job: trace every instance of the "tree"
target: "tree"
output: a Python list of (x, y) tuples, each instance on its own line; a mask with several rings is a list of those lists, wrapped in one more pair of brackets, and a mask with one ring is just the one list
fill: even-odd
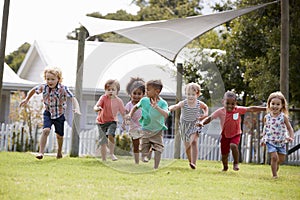
[(5, 57), (5, 61), (13, 70), (16, 74), (21, 65), (30, 47), (30, 45), (29, 43), (25, 43), (19, 47), (18, 50), (15, 51), (11, 53)]
[[(217, 63), (222, 75), (226, 89), (230, 89), (235, 88), (236, 92), (243, 96), (243, 105), (249, 105), (260, 100), (266, 100), (269, 94), (274, 91), (279, 90), (280, 62), (280, 4), (273, 4), (264, 8), (236, 19), (225, 25), (221, 37), (227, 40), (223, 40), (226, 53)], [(296, 1), (291, 1), (290, 8), (290, 25), (291, 29), (290, 64), (290, 98), (292, 104), (299, 107), (299, 90), (300, 84), (293, 84), (299, 81), (299, 70), (296, 63), (299, 63), (299, 54), (296, 50), (299, 46), (299, 29), (296, 28), (300, 21), (299, 14), (300, 2)], [(237, 2), (236, 7), (243, 7), (260, 4), (260, 1), (250, 1), (242, 0)], [(215, 7), (222, 10), (222, 7)]]

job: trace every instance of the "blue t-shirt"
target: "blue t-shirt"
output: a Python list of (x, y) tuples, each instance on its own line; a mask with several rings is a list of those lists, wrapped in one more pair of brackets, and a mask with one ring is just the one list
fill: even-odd
[[(142, 110), (142, 115), (139, 121), (141, 125), (143, 130), (146, 130), (154, 132), (157, 131), (166, 130), (168, 129), (165, 124), (165, 117), (155, 109), (151, 106), (150, 98), (146, 97), (143, 97), (137, 104), (137, 108), (141, 108)], [(168, 111), (168, 105), (166, 101), (160, 97), (159, 96), (160, 100), (157, 103), (158, 106), (162, 109), (166, 111)]]

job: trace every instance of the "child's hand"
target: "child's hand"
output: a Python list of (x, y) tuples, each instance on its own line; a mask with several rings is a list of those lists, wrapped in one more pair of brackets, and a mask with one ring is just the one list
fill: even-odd
[(289, 137), (286, 138), (287, 143), (288, 142), (290, 142), (294, 141), (294, 138), (293, 138), (289, 136)]
[(151, 106), (155, 109), (159, 108), (158, 107), (157, 102), (157, 100), (151, 98), (150, 100)]
[(27, 104), (28, 102), (28, 100), (24, 99), (20, 102), (19, 106), (21, 107)]
[(265, 140), (263, 139), (261, 139), (260, 144), (260, 146), (265, 146), (266, 144)]
[(131, 120), (131, 116), (128, 114), (129, 115), (125, 115), (124, 119), (125, 123), (125, 125), (130, 125)]
[(202, 127), (204, 126), (202, 121), (199, 121), (195, 123), (195, 126)]
[[(198, 119), (199, 120), (201, 121), (207, 117), (207, 115), (201, 114)], [(202, 124), (202, 126), (203, 126), (203, 125)]]
[(81, 114), (80, 110), (76, 108), (77, 109), (73, 109), (73, 112), (78, 114), (81, 115)]
[(102, 110), (103, 109), (99, 106), (95, 106), (94, 109), (95, 112), (98, 112)]

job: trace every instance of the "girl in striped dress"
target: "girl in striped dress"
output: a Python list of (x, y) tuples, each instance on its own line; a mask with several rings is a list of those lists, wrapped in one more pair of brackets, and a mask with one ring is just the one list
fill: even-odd
[(196, 126), (196, 122), (201, 120), (208, 116), (208, 106), (203, 102), (197, 99), (201, 94), (200, 92), (201, 88), (199, 84), (193, 82), (186, 85), (185, 91), (186, 99), (181, 101), (174, 105), (169, 106), (169, 111), (173, 111), (181, 108), (180, 127), (180, 131), (181, 137), (185, 145), (185, 149), (189, 164), (192, 169), (196, 169), (196, 161), (198, 158), (198, 140), (200, 135), (202, 127)]

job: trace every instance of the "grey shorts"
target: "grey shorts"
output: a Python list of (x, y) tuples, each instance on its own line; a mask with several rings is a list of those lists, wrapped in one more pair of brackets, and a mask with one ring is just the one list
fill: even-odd
[(117, 124), (114, 120), (113, 122), (109, 122), (104, 124), (97, 124), (99, 136), (99, 145), (106, 144), (108, 143), (107, 135), (111, 135), (111, 136), (115, 137), (115, 133), (117, 126)]

